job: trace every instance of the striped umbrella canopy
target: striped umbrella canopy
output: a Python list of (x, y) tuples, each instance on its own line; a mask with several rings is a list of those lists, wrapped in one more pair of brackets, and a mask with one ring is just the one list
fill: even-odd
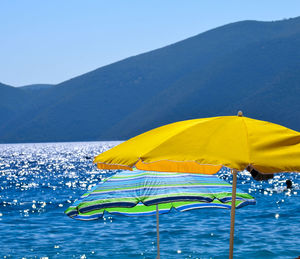
[[(133, 171), (123, 171), (105, 180), (75, 201), (73, 205), (68, 208), (65, 213), (72, 218), (80, 220), (95, 220), (101, 218), (106, 211), (112, 214), (119, 214), (127, 216), (152, 215), (157, 215), (157, 231), (158, 259), (159, 257), (159, 241), (158, 214), (167, 213), (173, 208), (180, 212), (194, 209), (207, 208), (221, 208), (230, 209), (232, 204), (232, 186), (214, 175), (208, 175), (181, 173), (142, 171), (135, 170)], [(255, 204), (255, 200), (252, 196), (238, 189), (236, 191), (236, 209), (251, 204)]]

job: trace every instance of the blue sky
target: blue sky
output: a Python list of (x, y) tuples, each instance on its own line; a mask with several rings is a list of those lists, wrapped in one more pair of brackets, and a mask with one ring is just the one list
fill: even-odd
[(37, 83), (58, 83), (115, 61), (161, 47), (228, 23), (244, 20), (256, 20), (269, 21), (300, 16), (300, 0), (294, 0), (147, 0), (80, 0), (51, 0), (46, 1), (36, 0), (1, 0), (0, 5), (0, 82), (15, 86)]

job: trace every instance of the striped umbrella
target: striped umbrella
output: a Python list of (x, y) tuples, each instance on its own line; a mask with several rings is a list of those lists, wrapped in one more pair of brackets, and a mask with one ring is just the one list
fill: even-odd
[[(135, 171), (123, 171), (107, 179), (86, 193), (64, 212), (72, 218), (80, 220), (93, 220), (101, 218), (106, 211), (112, 214), (119, 214), (128, 216), (151, 215), (156, 215), (157, 219), (157, 251), (159, 259), (159, 214), (167, 213), (173, 208), (180, 212), (194, 209), (207, 208), (231, 208), (232, 191), (232, 186), (226, 182), (213, 175), (190, 174), (184, 173), (158, 172), (154, 172), (134, 170)], [(236, 191), (236, 209), (251, 204), (255, 204), (254, 198), (238, 189)]]

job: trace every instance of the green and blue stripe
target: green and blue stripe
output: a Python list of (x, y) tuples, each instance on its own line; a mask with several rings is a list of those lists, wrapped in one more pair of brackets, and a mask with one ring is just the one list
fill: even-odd
[[(203, 208), (231, 208), (231, 185), (224, 181), (213, 175), (208, 175), (177, 173), (148, 172), (135, 170), (136, 171), (123, 171), (107, 179), (86, 193), (64, 212), (72, 218), (82, 220), (93, 220), (101, 218), (105, 210), (112, 214), (117, 214), (129, 216), (148, 215), (154, 215), (156, 212), (156, 204), (158, 204), (159, 214), (167, 213), (172, 209), (179, 211), (184, 211)], [(247, 205), (255, 204), (254, 198), (248, 194), (237, 189), (236, 208), (240, 208)]]

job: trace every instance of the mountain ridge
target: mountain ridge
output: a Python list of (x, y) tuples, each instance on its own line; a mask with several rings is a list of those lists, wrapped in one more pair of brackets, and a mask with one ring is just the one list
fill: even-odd
[[(142, 132), (161, 125), (179, 120), (220, 115), (235, 115), (238, 109), (243, 109), (246, 116), (276, 122), (300, 131), (300, 125), (297, 121), (299, 106), (296, 100), (300, 93), (299, 85), (300, 55), (298, 48), (300, 41), (300, 17), (286, 20), (273, 22), (243, 21), (222, 26), (159, 49), (131, 57), (108, 65), (42, 90), (10, 92), (11, 103), (0, 106), (0, 119), (5, 122), (0, 127), (0, 142), (82, 141), (89, 140), (115, 140), (126, 139)], [(19, 110), (13, 107), (12, 103), (22, 103)], [(286, 102), (281, 104), (276, 98), (280, 98)], [(262, 100), (267, 100), (272, 106), (268, 108), (268, 103)], [(272, 107), (278, 109), (272, 114)], [(4, 91), (0, 85), (0, 93)], [(12, 96), (16, 96), (14, 101)]]

